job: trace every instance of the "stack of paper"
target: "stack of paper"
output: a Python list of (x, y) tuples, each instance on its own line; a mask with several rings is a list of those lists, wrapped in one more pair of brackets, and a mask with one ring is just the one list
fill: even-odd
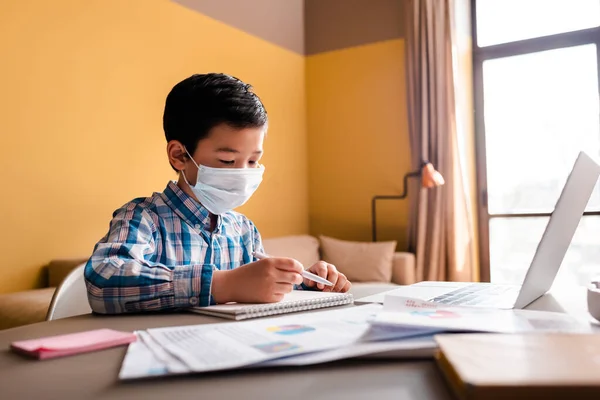
[(439, 329), (412, 327), (374, 333), (370, 330), (371, 322), (382, 309), (382, 305), (374, 304), (357, 307), (249, 321), (162, 328), (136, 332), (139, 340), (130, 345), (119, 375), (121, 379), (132, 379), (152, 376), (214, 371), (237, 368), (316, 364), (345, 358), (372, 355), (431, 356), (436, 347), (432, 337)]
[(448, 306), (418, 300), (388, 296), (383, 306), (377, 304), (246, 321), (151, 329), (135, 332), (139, 340), (130, 344), (119, 375), (121, 379), (134, 379), (154, 376), (213, 371), (236, 368), (308, 365), (355, 357), (431, 357), (435, 351), (436, 345), (433, 335), (444, 332), (496, 332), (507, 333), (542, 332), (566, 332), (589, 333), (591, 328), (564, 314), (538, 311), (486, 309)]
[(591, 325), (582, 323), (573, 317), (563, 313), (514, 309), (516, 310), (493, 309), (451, 306), (425, 301), (395, 296), (386, 296), (383, 310), (371, 321), (372, 329), (376, 331), (380, 329), (392, 330), (396, 327), (402, 329), (419, 327), (423, 328), (436, 329), (447, 332), (484, 332), (507, 333), (552, 332), (591, 333)]

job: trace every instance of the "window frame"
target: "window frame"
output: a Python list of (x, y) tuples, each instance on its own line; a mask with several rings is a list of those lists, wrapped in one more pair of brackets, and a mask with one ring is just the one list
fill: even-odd
[[(477, 197), (479, 248), (479, 273), (480, 281), (489, 282), (491, 277), (490, 262), (489, 222), (493, 218), (530, 217), (550, 217), (552, 213), (526, 213), (490, 214), (488, 209), (485, 131), (484, 121), (483, 66), (484, 61), (507, 57), (590, 44), (595, 44), (597, 56), (598, 90), (600, 94), (600, 26), (576, 31), (568, 32), (482, 47), (477, 46), (477, 0), (471, 0), (471, 19), (473, 63), (473, 94), (474, 108), (476, 181)], [(600, 210), (584, 211), (584, 217), (590, 215), (600, 215)]]

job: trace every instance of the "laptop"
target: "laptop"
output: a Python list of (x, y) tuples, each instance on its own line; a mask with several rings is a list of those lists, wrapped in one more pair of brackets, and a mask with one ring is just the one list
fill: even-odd
[(598, 179), (600, 175), (600, 165), (584, 152), (580, 152), (558, 200), (524, 279), (522, 285), (512, 285), (485, 283), (425, 281), (359, 299), (355, 303), (369, 303), (374, 302), (383, 303), (385, 295), (413, 298), (451, 305), (508, 309), (522, 309), (546, 293), (552, 285)]

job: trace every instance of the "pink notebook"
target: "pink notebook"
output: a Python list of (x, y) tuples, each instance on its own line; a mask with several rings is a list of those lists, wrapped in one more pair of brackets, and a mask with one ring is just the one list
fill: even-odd
[(128, 344), (136, 340), (136, 334), (129, 332), (124, 332), (108, 329), (101, 329), (76, 333), (47, 337), (37, 339), (14, 342), (10, 346), (13, 351), (40, 359), (47, 359), (100, 350), (112, 347)]

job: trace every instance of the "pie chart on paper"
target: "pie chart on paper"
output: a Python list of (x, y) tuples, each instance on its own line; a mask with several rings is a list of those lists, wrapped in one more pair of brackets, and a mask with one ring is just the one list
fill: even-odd
[(293, 335), (313, 331), (316, 329), (309, 326), (303, 325), (299, 325), (293, 324), (295, 325), (284, 325), (268, 327), (267, 330), (269, 332), (281, 335)]

